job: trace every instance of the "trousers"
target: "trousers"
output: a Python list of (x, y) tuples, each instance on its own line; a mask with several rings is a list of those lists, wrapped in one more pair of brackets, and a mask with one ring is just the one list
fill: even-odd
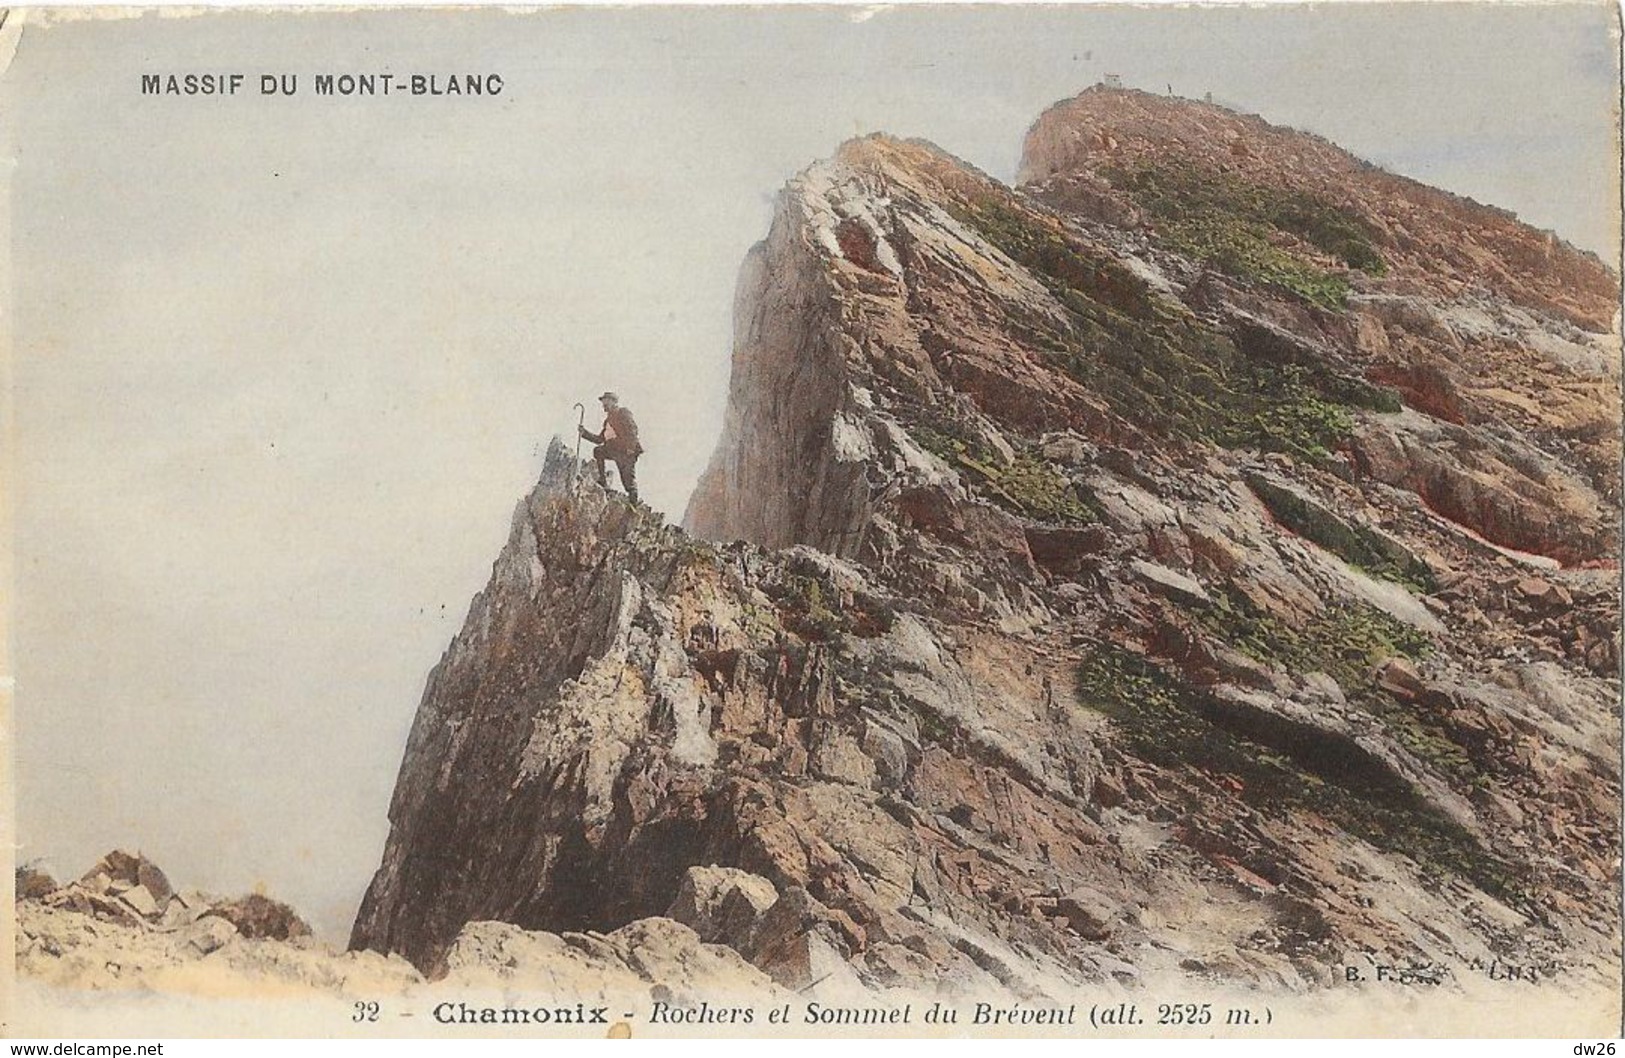
[(593, 450), (592, 454), (596, 467), (599, 484), (607, 488), (606, 460), (614, 462), (617, 468), (621, 484), (629, 499), (634, 503), (638, 502), (635, 467), (638, 456), (615, 450), (607, 445), (598, 445)]

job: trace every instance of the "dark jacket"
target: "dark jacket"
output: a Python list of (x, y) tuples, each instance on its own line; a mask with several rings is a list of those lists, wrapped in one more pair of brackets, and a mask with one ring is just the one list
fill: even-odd
[(586, 439), (605, 446), (613, 456), (636, 458), (643, 453), (635, 420), (629, 409), (618, 406), (608, 412), (603, 426), (599, 434), (588, 434)]

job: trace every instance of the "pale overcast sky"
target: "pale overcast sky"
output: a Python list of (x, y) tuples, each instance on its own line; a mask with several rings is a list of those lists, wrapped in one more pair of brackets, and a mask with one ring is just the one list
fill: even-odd
[[(382, 848), (390, 790), (424, 680), (485, 579), (549, 434), (573, 428), (572, 404), (614, 387), (638, 416), (649, 452), (639, 467), (647, 499), (676, 518), (718, 435), (726, 389), (733, 282), (746, 249), (765, 234), (776, 189), (849, 136), (878, 130), (927, 138), (1007, 181), (1014, 176), (1023, 132), (1044, 107), (1116, 72), (1129, 86), (1216, 99), (1325, 136), (1388, 168), (1509, 209), (1611, 259), (1617, 241), (1616, 50), (1610, 6), (1359, 6), (1280, 9), (987, 8), (574, 10), (518, 15), (501, 12), (158, 16), (28, 26), (0, 91), (12, 163), (14, 616), (19, 852), (74, 877), (111, 846), (141, 846), (179, 883), (235, 892), (262, 884), (340, 940)], [(317, 99), (310, 79), (321, 72), (500, 73), (507, 86), (497, 99)], [(249, 86), (234, 98), (143, 98), (141, 73), (246, 72)], [(254, 91), (259, 72), (299, 73), (301, 95), (263, 100)]]

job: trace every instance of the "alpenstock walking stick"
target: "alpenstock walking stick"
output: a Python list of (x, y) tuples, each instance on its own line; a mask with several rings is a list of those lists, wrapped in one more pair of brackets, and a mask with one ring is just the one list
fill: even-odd
[(572, 406), (578, 411), (578, 432), (576, 438), (575, 459), (572, 465), (572, 484), (576, 481), (579, 475), (580, 459), (581, 432), (584, 428), (585, 409), (582, 403), (577, 403)]

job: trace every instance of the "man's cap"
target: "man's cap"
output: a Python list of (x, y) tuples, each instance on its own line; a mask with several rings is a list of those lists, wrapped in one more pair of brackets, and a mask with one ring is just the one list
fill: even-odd
[(618, 402), (618, 395), (612, 391), (606, 391), (598, 398), (600, 401), (609, 400)]

